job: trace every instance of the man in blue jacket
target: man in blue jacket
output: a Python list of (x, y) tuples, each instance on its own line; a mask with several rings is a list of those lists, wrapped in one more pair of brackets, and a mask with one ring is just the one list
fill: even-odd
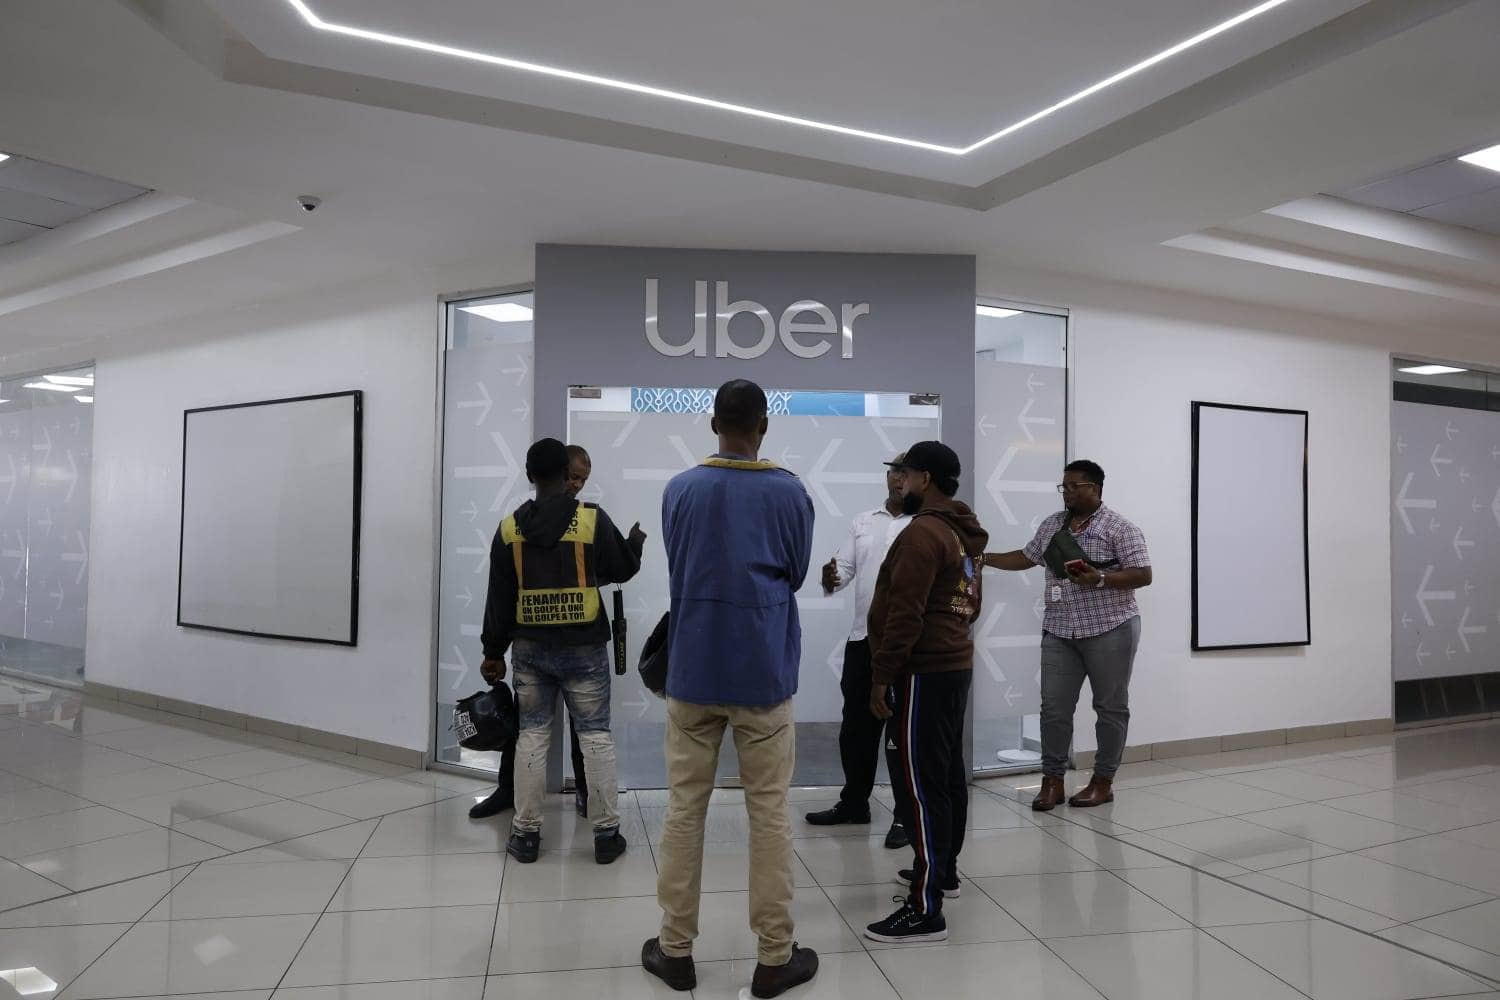
[(668, 641), (668, 719), (665, 747), (670, 799), (662, 837), (658, 897), (664, 914), (660, 936), (644, 944), (642, 966), (677, 991), (691, 990), (697, 984), (691, 951), (698, 929), (705, 821), (725, 730), (733, 731), (750, 827), (750, 922), (760, 941), (751, 991), (756, 998), (775, 997), (815, 977), (817, 954), (794, 944), (791, 906), (793, 898), (792, 847), (787, 798), (794, 762), (793, 696), (798, 686), (801, 632), (795, 596), (809, 569), (814, 513), (811, 501), (797, 477), (757, 457), (768, 426), (766, 394), (752, 382), (734, 379), (717, 390), (712, 426), (719, 439), (716, 455), (672, 479), (663, 495), (663, 530), (670, 575), (671, 617)]

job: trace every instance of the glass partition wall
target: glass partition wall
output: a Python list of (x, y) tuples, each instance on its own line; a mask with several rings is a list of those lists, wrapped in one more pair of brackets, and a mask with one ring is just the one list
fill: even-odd
[[(435, 759), (440, 763), (493, 771), (494, 756), (459, 749), (449, 729), (454, 701), (484, 686), (477, 670), (490, 541), (501, 518), (530, 495), (522, 465), (532, 434), (532, 296), (526, 290), (450, 300), (444, 304), (440, 558), (435, 691)], [(795, 782), (804, 785), (841, 784), (837, 737), (842, 702), (838, 679), (853, 614), (853, 591), (823, 595), (817, 570), (845, 542), (852, 516), (884, 502), (885, 462), (917, 440), (942, 437), (942, 401), (935, 396), (901, 393), (783, 391), (769, 385), (773, 414), (764, 455), (802, 476), (817, 509), (812, 571), (798, 598), (804, 633)], [(976, 453), (963, 478), (997, 551), (1023, 546), (1041, 519), (1059, 509), (1055, 488), (1066, 453), (1066, 317), (1027, 308), (980, 304), (975, 315)], [(666, 480), (709, 455), (716, 444), (709, 428), (712, 386), (588, 386), (568, 390), (568, 438), (593, 456), (592, 476), (581, 498), (603, 505), (623, 531), (638, 520), (649, 535), (641, 574), (622, 588), (632, 662), (669, 602), (660, 528), (660, 497)], [(971, 714), (973, 767), (978, 771), (1034, 768), (1038, 759), (1038, 672), (1040, 571), (1018, 575), (987, 572), (984, 614), (976, 628), (976, 667)], [(634, 788), (662, 786), (664, 704), (644, 690), (633, 669), (613, 680), (612, 713), (622, 784)], [(725, 742), (720, 780), (733, 785), (738, 770), (731, 742)], [(613, 608), (613, 588), (606, 588), (604, 607)]]
[(81, 686), (84, 681), (90, 523), (94, 377), (92, 365), (42, 374), (0, 380), (0, 672), (62, 685)]

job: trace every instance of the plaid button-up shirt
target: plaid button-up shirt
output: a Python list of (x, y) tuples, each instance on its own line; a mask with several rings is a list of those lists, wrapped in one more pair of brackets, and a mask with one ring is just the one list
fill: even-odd
[[(1044, 631), (1064, 640), (1090, 638), (1109, 632), (1140, 614), (1134, 590), (1084, 588), (1066, 578), (1058, 579), (1049, 569), (1046, 573)], [(1151, 563), (1144, 535), (1136, 525), (1107, 507), (1101, 506), (1076, 539), (1090, 560), (1101, 563), (1118, 560), (1119, 566), (1109, 571), (1149, 567)], [(1022, 551), (1032, 562), (1045, 566), (1043, 556), (1052, 538), (1063, 526), (1069, 515), (1064, 512), (1052, 516), (1041, 524), (1034, 538)]]

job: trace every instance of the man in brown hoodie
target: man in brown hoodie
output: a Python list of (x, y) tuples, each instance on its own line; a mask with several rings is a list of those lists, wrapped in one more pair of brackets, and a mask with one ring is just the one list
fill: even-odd
[(914, 868), (898, 876), (912, 888), (909, 897), (897, 912), (865, 929), (865, 938), (888, 943), (923, 943), (948, 939), (942, 899), (959, 895), (957, 861), (967, 820), (968, 778), (962, 746), (963, 724), (972, 677), (973, 647), (969, 628), (979, 615), (982, 559), (988, 536), (969, 507), (955, 499), (961, 468), (957, 454), (938, 441), (914, 444), (894, 466), (903, 478), (903, 510), (914, 518), (892, 544), (878, 576), (868, 622), (872, 664), (871, 711), (879, 718), (896, 717), (895, 737), (901, 769), (892, 779), (903, 782), (910, 815), (904, 817), (916, 856)]

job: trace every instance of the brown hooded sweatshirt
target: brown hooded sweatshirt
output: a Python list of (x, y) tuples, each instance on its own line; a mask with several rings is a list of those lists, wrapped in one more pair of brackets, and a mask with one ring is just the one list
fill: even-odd
[(878, 574), (868, 621), (874, 683), (890, 685), (903, 674), (948, 672), (972, 669), (973, 651), (970, 627), (980, 614), (982, 557), (989, 537), (968, 505), (954, 499), (930, 500), (892, 544)]

